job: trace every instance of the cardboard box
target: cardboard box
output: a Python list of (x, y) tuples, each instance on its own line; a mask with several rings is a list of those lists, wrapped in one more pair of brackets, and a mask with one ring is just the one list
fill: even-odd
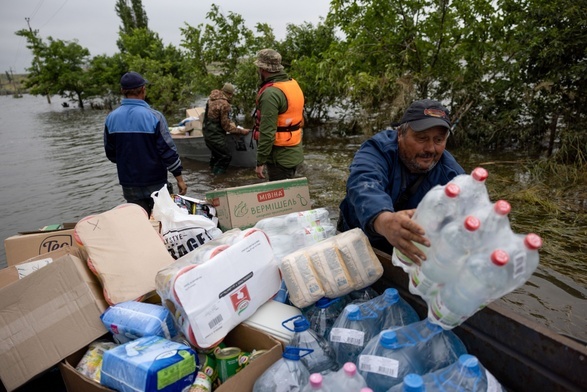
[(186, 131), (194, 131), (192, 130), (201, 131), (203, 128), (203, 119), (205, 111), (205, 107), (199, 107), (186, 110), (186, 117), (194, 117), (198, 119), (188, 122), (186, 122), (184, 126)]
[(73, 229), (76, 223), (63, 223), (61, 229), (51, 230), (39, 230), (19, 232), (19, 234), (10, 237), (4, 240), (7, 263), (8, 266), (14, 265), (18, 263), (43, 254), (54, 251), (65, 246), (77, 247), (73, 237)]
[(275, 181), (211, 191), (206, 193), (206, 200), (216, 208), (220, 228), (224, 231), (234, 228), (246, 229), (255, 225), (260, 219), (311, 209), (308, 180), (304, 177), (286, 180)]
[[(0, 378), (6, 390), (10, 392), (46, 370), (56, 365), (66, 357), (100, 337), (107, 332), (100, 319), (100, 315), (107, 307), (100, 284), (88, 268), (84, 257), (79, 249), (72, 249), (66, 254), (57, 258), (51, 263), (20, 280), (13, 281), (0, 289)], [(54, 255), (65, 251), (60, 250), (44, 257)]]
[[(250, 352), (254, 349), (259, 350), (267, 350), (264, 354), (249, 364), (237, 374), (229, 379), (219, 387), (215, 389), (215, 392), (252, 392), (255, 381), (259, 378), (267, 368), (281, 358), (282, 354), (282, 347), (279, 341), (268, 335), (260, 331), (242, 324), (234, 329), (229, 333), (224, 341), (228, 347), (239, 347), (242, 351)], [(60, 370), (68, 392), (98, 392), (111, 391), (111, 389), (107, 388), (77, 372), (75, 368), (87, 350), (87, 346), (69, 356), (62, 362), (59, 365)]]

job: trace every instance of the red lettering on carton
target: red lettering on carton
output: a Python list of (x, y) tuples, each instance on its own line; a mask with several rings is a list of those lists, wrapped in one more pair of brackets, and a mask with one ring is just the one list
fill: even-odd
[(257, 198), (258, 202), (264, 202), (276, 199), (285, 197), (285, 191), (282, 187), (281, 189), (277, 189), (265, 192), (262, 192), (257, 194)]

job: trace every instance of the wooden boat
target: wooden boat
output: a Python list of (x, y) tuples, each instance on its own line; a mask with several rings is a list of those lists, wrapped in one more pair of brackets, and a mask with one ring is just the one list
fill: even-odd
[[(497, 303), (492, 303), (471, 317), (464, 323), (453, 330), (463, 341), (469, 353), (476, 356), (508, 391), (587, 391), (587, 344), (556, 333), (545, 327), (512, 312)], [(418, 296), (412, 295), (408, 289), (408, 276), (402, 269), (393, 265), (389, 254), (374, 250), (384, 267), (384, 275), (373, 287), (380, 293), (388, 287), (397, 288), (403, 298), (415, 308), (422, 319), (427, 316), (427, 304)]]
[[(226, 143), (232, 155), (230, 166), (252, 168), (256, 167), (256, 156), (257, 148), (256, 143), (252, 138), (252, 133), (245, 135), (238, 135), (226, 134)], [(198, 130), (194, 130), (189, 133), (177, 134), (171, 133), (180, 157), (202, 162), (209, 162), (210, 158), (210, 151), (206, 146), (202, 132)]]

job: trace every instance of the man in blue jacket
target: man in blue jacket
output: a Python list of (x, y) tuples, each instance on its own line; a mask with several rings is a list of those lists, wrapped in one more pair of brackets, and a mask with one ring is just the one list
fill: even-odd
[(395, 247), (405, 255), (416, 262), (425, 261), (425, 255), (413, 242), (431, 246), (422, 228), (411, 219), (417, 206), (427, 192), (436, 185), (444, 185), (457, 175), (466, 173), (449, 152), (445, 151), (446, 143), (452, 127), (448, 110), (436, 100), (423, 99), (412, 103), (396, 126), (398, 130), (383, 130), (362, 144), (350, 166), (350, 174), (346, 185), (347, 193), (340, 205), (340, 216), (337, 228), (342, 232), (359, 226), (368, 237), (373, 247), (391, 254)]
[(135, 72), (128, 72), (122, 76), (120, 83), (121, 91), (124, 96), (120, 106), (108, 115), (105, 122), (104, 139), (105, 150), (107, 158), (117, 165), (118, 178), (123, 190), (123, 196), (127, 202), (137, 204), (143, 207), (150, 217), (154, 202), (150, 195), (167, 184), (168, 171), (176, 178), (180, 196), (187, 193), (187, 186), (182, 176), (182, 164), (175, 145), (171, 137), (166, 120), (161, 113), (151, 108), (145, 101), (147, 81), (139, 74)]

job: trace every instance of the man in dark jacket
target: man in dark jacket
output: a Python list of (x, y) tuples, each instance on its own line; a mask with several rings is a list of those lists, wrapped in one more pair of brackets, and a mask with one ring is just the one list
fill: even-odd
[(238, 127), (230, 120), (231, 102), (235, 89), (232, 84), (226, 83), (221, 90), (216, 89), (211, 92), (205, 110), (203, 125), (203, 133), (206, 145), (211, 152), (211, 156), (209, 164), (213, 174), (221, 174), (225, 173), (232, 159), (232, 156), (226, 144), (226, 133), (239, 134), (244, 135), (248, 134), (249, 130)]
[(137, 204), (143, 207), (150, 217), (154, 202), (150, 195), (167, 184), (167, 172), (171, 173), (176, 179), (180, 195), (185, 195), (187, 191), (187, 186), (182, 176), (182, 164), (175, 145), (171, 137), (166, 120), (161, 113), (151, 108), (145, 101), (147, 81), (139, 74), (135, 72), (128, 72), (122, 76), (120, 83), (121, 91), (124, 96), (120, 106), (108, 115), (105, 122), (104, 139), (105, 150), (107, 158), (117, 165), (118, 178), (123, 190), (123, 196), (127, 202)]
[(425, 246), (431, 246), (422, 228), (411, 219), (417, 206), (427, 192), (436, 185), (444, 185), (457, 175), (464, 174), (464, 170), (445, 148), (452, 127), (448, 110), (438, 102), (427, 99), (413, 102), (404, 114), (396, 130), (387, 130), (380, 132), (364, 143), (357, 152), (350, 166), (350, 174), (346, 184), (347, 194), (340, 206), (339, 230), (345, 231), (359, 226), (365, 233), (374, 247), (391, 254), (394, 246), (405, 255), (416, 262), (425, 260), (425, 255), (413, 242), (419, 243)]

